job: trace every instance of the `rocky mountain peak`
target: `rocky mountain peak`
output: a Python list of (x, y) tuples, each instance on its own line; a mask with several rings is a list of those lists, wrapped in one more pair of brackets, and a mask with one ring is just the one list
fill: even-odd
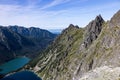
[(76, 24), (76, 26), (72, 24), (70, 24), (68, 28), (79, 28)]
[(120, 10), (111, 18), (110, 23), (115, 26), (120, 26)]
[[(80, 29), (75, 28), (75, 26), (71, 24), (68, 28), (64, 30), (64, 31), (57, 39), (57, 41), (48, 48), (47, 48), (45, 52), (39, 55), (41, 57), (38, 57), (38, 61), (37, 62), (35, 58), (34, 64), (33, 69), (43, 80), (108, 80), (106, 79), (115, 80), (120, 80), (120, 66), (119, 68), (120, 62), (120, 45), (120, 27), (117, 27), (113, 25), (111, 25), (112, 28), (109, 27), (109, 22), (105, 22), (101, 15), (98, 15), (95, 19), (90, 22), (85, 28), (78, 28)], [(113, 21), (116, 20), (119, 22), (120, 11), (119, 10), (112, 19)], [(85, 48), (84, 46), (85, 44)]]
[(80, 28), (76, 25), (71, 24), (67, 27), (69, 28), (64, 29), (67, 30), (78, 29)]
[(97, 22), (104, 21), (101, 15), (99, 14), (100, 15), (96, 16), (95, 20), (96, 22), (99, 21)]
[(74, 29), (78, 29), (80, 28), (76, 25), (71, 24), (68, 26), (69, 27), (65, 29), (61, 32), (64, 33), (65, 33)]
[(102, 29), (102, 26), (104, 22), (104, 19), (100, 16), (102, 15), (98, 15), (95, 19), (96, 20), (91, 21), (86, 27), (85, 36), (84, 37), (84, 41), (85, 47), (87, 47), (95, 40), (96, 40)]

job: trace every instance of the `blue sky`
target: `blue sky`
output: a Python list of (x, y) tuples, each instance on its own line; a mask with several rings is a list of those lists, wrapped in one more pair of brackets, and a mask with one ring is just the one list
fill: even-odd
[(115, 13), (120, 9), (120, 0), (0, 0), (0, 25), (5, 25), (3, 26), (12, 25), (18, 25), (22, 26), (29, 27), (33, 26), (42, 28), (43, 29), (63, 29), (67, 27), (68, 27), (68, 25), (72, 23), (72, 24), (77, 25), (81, 27), (84, 27), (92, 20), (98, 15), (101, 14), (102, 16), (105, 20), (109, 20), (113, 15)]

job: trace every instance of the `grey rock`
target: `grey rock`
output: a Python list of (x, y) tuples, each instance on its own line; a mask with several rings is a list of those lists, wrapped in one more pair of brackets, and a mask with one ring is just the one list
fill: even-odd
[(110, 22), (111, 26), (120, 26), (120, 10), (111, 18)]
[(94, 40), (96, 40), (102, 29), (102, 26), (104, 22), (103, 17), (102, 19), (101, 15), (98, 16), (94, 19), (96, 20), (91, 21), (86, 27), (85, 29), (86, 31), (85, 30), (84, 43), (86, 49)]

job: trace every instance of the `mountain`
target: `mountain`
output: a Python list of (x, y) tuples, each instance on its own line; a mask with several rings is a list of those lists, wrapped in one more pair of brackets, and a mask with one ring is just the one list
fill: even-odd
[(28, 38), (32, 38), (41, 39), (48, 37), (46, 38), (52, 38), (52, 39), (57, 35), (50, 33), (52, 32), (50, 32), (46, 30), (41, 29), (33, 27), (28, 28), (16, 26), (9, 26), (8, 28), (13, 31), (18, 33)]
[(35, 45), (37, 45), (41, 47), (41, 49), (47, 48), (46, 47), (49, 43), (53, 41), (53, 40), (57, 35), (50, 32), (46, 30), (41, 29), (33, 27), (28, 28), (16, 26), (9, 26), (8, 28), (13, 31), (20, 34), (21, 35), (35, 42)]
[(0, 60), (1, 58), (0, 63), (1, 63), (5, 62), (16, 57), (21, 56), (26, 56), (30, 58), (35, 58), (39, 52), (40, 52), (46, 48), (54, 39), (56, 36), (56, 34), (53, 34), (46, 30), (44, 30), (37, 28), (33, 28), (35, 27), (28, 28), (16, 26), (7, 26), (9, 27), (0, 26)]
[(79, 27), (72, 24), (70, 24), (68, 28), (62, 31), (62, 32), (47, 49), (34, 60), (28, 65), (32, 67), (34, 72), (44, 80), (119, 80), (120, 78), (120, 32), (120, 9), (111, 19), (111, 20), (106, 22), (101, 16), (102, 15), (99, 15), (93, 20), (84, 28), (79, 28)]

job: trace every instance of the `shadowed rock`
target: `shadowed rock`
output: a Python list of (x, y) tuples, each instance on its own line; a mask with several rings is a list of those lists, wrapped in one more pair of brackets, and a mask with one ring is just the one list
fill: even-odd
[(94, 40), (96, 40), (102, 29), (102, 26), (104, 22), (103, 17), (102, 19), (101, 15), (98, 16), (94, 19), (96, 20), (94, 20), (87, 25), (85, 29), (87, 30), (85, 32), (84, 43), (86, 49)]

